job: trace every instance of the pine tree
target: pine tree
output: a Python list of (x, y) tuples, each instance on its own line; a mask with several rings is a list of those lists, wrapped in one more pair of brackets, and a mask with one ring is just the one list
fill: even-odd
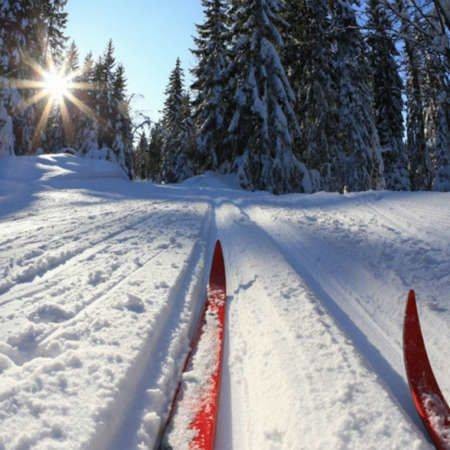
[[(445, 54), (436, 51), (435, 47), (431, 45), (426, 45), (424, 51), (424, 57), (425, 67), (423, 80), (424, 110), (425, 141), (430, 159), (431, 180), (431, 189), (439, 191), (450, 191), (450, 79), (449, 75), (450, 71)], [(426, 28), (430, 36), (434, 36), (436, 40), (440, 37), (436, 32), (438, 25), (434, 26), (432, 22)], [(434, 14), (430, 16), (430, 20), (437, 22), (438, 18), (435, 11)]]
[[(434, 6), (428, 13), (428, 20), (421, 19), (424, 23), (423, 28), (427, 34), (422, 46), (424, 68), (422, 80), (422, 86), (424, 113), (424, 131), (425, 141), (430, 163), (431, 189), (438, 191), (450, 191), (450, 69), (450, 53), (447, 46), (447, 56), (435, 42), (442, 42), (441, 29), (441, 21)], [(449, 42), (447, 34), (446, 42), (448, 47)]]
[[(33, 61), (40, 64), (48, 70), (59, 69), (63, 64), (67, 38), (65, 34), (65, 30), (67, 22), (67, 13), (65, 10), (67, 0), (45, 0), (36, 2), (35, 13), (38, 18), (35, 34), (37, 37), (31, 48), (27, 48)], [(44, 127), (40, 130), (36, 130), (33, 137), (33, 148), (38, 147), (47, 152), (56, 152), (65, 146), (65, 140), (62, 113), (61, 108), (54, 103), (47, 121)], [(42, 117), (47, 106), (45, 102), (35, 104), (36, 117)]]
[(85, 155), (94, 152), (98, 150), (98, 123), (96, 117), (96, 107), (97, 91), (95, 90), (96, 84), (96, 68), (91, 52), (85, 58), (79, 79), (84, 88), (77, 91), (76, 95), (80, 101), (82, 109), (79, 119), (75, 125), (75, 145), (81, 155)]
[(95, 81), (97, 85), (96, 106), (96, 110), (99, 123), (99, 134), (100, 146), (111, 149), (115, 138), (115, 132), (113, 127), (114, 115), (114, 103), (112, 96), (115, 68), (116, 70), (116, 62), (114, 52), (114, 46), (112, 40), (110, 40), (102, 57), (98, 60), (95, 71)]
[(312, 171), (315, 190), (335, 191), (339, 189), (339, 184), (336, 178), (336, 164), (337, 154), (335, 125), (337, 122), (336, 111), (337, 93), (334, 75), (331, 31), (328, 7), (328, 0), (287, 0), (284, 17), (289, 25), (286, 48), (284, 58), (290, 81), (296, 95), (296, 112), (299, 119), (301, 130), (301, 136), (296, 145), (295, 152), (306, 164)]
[(193, 113), (194, 121), (198, 130), (198, 142), (196, 159), (201, 170), (217, 170), (227, 158), (227, 148), (224, 144), (226, 133), (226, 107), (227, 103), (225, 87), (225, 70), (228, 64), (227, 43), (228, 37), (226, 5), (224, 0), (202, 0), (205, 19), (201, 25), (197, 25), (197, 35), (195, 39), (196, 49), (191, 51), (197, 58), (197, 66), (192, 70), (195, 80), (192, 87), (195, 93), (195, 98), (193, 104)]
[(149, 145), (145, 131), (142, 131), (135, 152), (135, 164), (134, 169), (135, 173), (138, 178), (143, 180), (148, 178), (149, 167)]
[(279, 0), (250, 0), (246, 2), (235, 1), (231, 9), (233, 42), (231, 51), (232, 61), (229, 70), (229, 88), (233, 95), (230, 113), (231, 121), (228, 129), (230, 134), (228, 141), (232, 151), (232, 170), (237, 171), (242, 186), (248, 189), (266, 189), (276, 193), (299, 191), (310, 191), (312, 188), (307, 170), (293, 154), (294, 141), (299, 136), (299, 127), (294, 109), (295, 97), (280, 59), (279, 52), (283, 50), (284, 43), (279, 31), (285, 25), (280, 16), (282, 4)]
[[(75, 146), (75, 128), (81, 119), (79, 109), (64, 98), (62, 104), (56, 103), (53, 106), (41, 138), (40, 146), (48, 152), (59, 152), (62, 148)], [(62, 55), (57, 56), (61, 61), (55, 69), (64, 77), (72, 76), (79, 70), (79, 56), (77, 46), (73, 40), (65, 52), (64, 58)], [(79, 79), (77, 75), (71, 80), (78, 83)]]
[(14, 156), (14, 143), (15, 141), (13, 131), (12, 118), (8, 113), (4, 104), (3, 93), (0, 93), (0, 158), (6, 156)]
[(164, 132), (161, 123), (157, 122), (151, 127), (150, 134), (148, 165), (147, 178), (153, 181), (160, 181), (161, 177), (161, 173), (162, 155), (164, 143)]
[(112, 149), (118, 162), (127, 172), (130, 179), (133, 178), (132, 142), (131, 122), (128, 103), (126, 100), (126, 82), (125, 71), (123, 65), (118, 65), (117, 69), (114, 74), (112, 85), (112, 91), (110, 96), (111, 104), (111, 116), (109, 120), (112, 129), (113, 135)]
[[(65, 108), (68, 120), (66, 119), (66, 124), (60, 124), (61, 128), (64, 132), (64, 147), (75, 147), (75, 129), (82, 119), (82, 113), (77, 106), (70, 102), (66, 102)], [(72, 81), (76, 83), (80, 83), (80, 77), (79, 73), (80, 66), (78, 49), (74, 41), (72, 41), (66, 52), (63, 65), (63, 75), (72, 77)], [(74, 92), (75, 95), (78, 95), (78, 92)]]
[(9, 0), (8, 2), (0, 2), (0, 80), (2, 112), (2, 123), (0, 127), (2, 135), (2, 147), (10, 153), (13, 146), (17, 155), (31, 153), (35, 118), (35, 107), (24, 108), (27, 99), (35, 93), (22, 91), (17, 89), (13, 80), (20, 80), (31, 79), (34, 74), (29, 65), (25, 64), (25, 57), (37, 56), (44, 52), (40, 42), (37, 31), (41, 17), (36, 13), (38, 4), (34, 1)]
[(410, 165), (410, 172), (411, 186), (413, 190), (430, 189), (432, 181), (431, 172), (431, 164), (425, 140), (424, 105), (423, 104), (423, 76), (424, 66), (423, 55), (418, 44), (418, 31), (414, 25), (414, 22), (418, 17), (409, 17), (406, 9), (403, 0), (396, 0), (397, 7), (402, 18), (401, 28), (401, 32), (405, 39), (404, 45), (406, 60), (406, 72), (407, 120), (407, 148)]
[(19, 44), (20, 35), (13, 33), (11, 25), (9, 25), (13, 18), (9, 9), (10, 4), (4, 2), (0, 4), (0, 157), (5, 156), (10, 156), (14, 155), (14, 148), (15, 140), (13, 131), (12, 118), (7, 108), (10, 97), (11, 97), (8, 79), (11, 69), (14, 63), (13, 56), (9, 51), (11, 47), (18, 48)]
[(67, 50), (65, 56), (64, 63), (65, 75), (69, 75), (78, 71), (80, 67), (79, 58), (79, 52), (77, 47), (75, 41), (72, 41)]
[(52, 58), (52, 61), (58, 65), (61, 64), (64, 56), (65, 44), (67, 40), (64, 31), (66, 27), (68, 15), (65, 9), (68, 0), (45, 0), (43, 1), (37, 2), (41, 7), (41, 14), (44, 19), (41, 23), (42, 24), (41, 37), (46, 46), (45, 51), (48, 56)]
[(398, 54), (393, 39), (389, 33), (392, 28), (392, 24), (383, 5), (380, 0), (369, 0), (367, 10), (369, 34), (368, 39), (370, 50), (369, 56), (372, 73), (372, 81), (377, 129), (383, 154), (384, 172), (387, 188), (393, 190), (410, 190), (410, 183), (408, 169), (408, 161), (403, 142), (404, 129), (403, 122), (403, 102), (402, 98), (403, 84), (399, 74), (399, 70), (396, 58)]
[(384, 188), (383, 166), (373, 107), (373, 98), (369, 84), (370, 74), (369, 65), (365, 55), (365, 48), (363, 38), (356, 17), (354, 6), (355, 0), (333, 0), (332, 5), (333, 30), (336, 36), (335, 73), (338, 91), (338, 114), (337, 137), (340, 150), (336, 170), (337, 176), (341, 178), (340, 187), (349, 191), (362, 191), (370, 189)]
[(182, 68), (180, 59), (178, 57), (175, 67), (170, 76), (168, 86), (166, 90), (166, 98), (163, 113), (162, 123), (164, 130), (164, 141), (162, 155), (161, 176), (161, 180), (167, 183), (171, 183), (181, 181), (187, 178), (193, 174), (193, 170), (192, 165), (193, 161), (192, 136), (192, 126), (190, 120), (190, 106), (184, 90), (184, 73)]

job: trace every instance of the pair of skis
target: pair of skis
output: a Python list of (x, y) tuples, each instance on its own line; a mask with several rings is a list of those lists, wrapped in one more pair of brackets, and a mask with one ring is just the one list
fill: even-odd
[[(185, 365), (185, 373), (188, 368), (202, 339), (212, 339), (212, 355), (213, 367), (209, 374), (195, 405), (195, 413), (189, 427), (192, 432), (192, 439), (187, 448), (201, 450), (213, 450), (215, 442), (217, 418), (218, 416), (223, 358), (225, 321), (226, 315), (226, 280), (222, 244), (218, 240), (215, 247), (210, 275), (208, 293), (199, 331)], [(427, 354), (420, 323), (416, 301), (415, 292), (411, 291), (408, 298), (404, 324), (404, 356), (406, 372), (414, 405), (426, 428), (433, 442), (438, 450), (450, 450), (450, 410), (436, 380)], [(182, 390), (178, 388), (172, 407), (169, 420), (172, 420), (176, 409), (183, 400), (180, 396)], [(206, 323), (209, 317), (215, 318), (212, 323)]]

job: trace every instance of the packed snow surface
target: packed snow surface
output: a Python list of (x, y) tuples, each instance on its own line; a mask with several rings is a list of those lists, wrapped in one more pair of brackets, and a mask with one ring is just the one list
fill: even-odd
[[(30, 158), (7, 158), (0, 161), (0, 450), (51, 449), (135, 450), (153, 448), (159, 441), (203, 307), (211, 256), (217, 237), (223, 242), (228, 288), (228, 306), (223, 381), (217, 443), (218, 450), (327, 449), (432, 449), (413, 407), (405, 378), (402, 357), (402, 325), (407, 290), (416, 288), (424, 334), (432, 365), (445, 396), (450, 397), (450, 194), (373, 192), (358, 194), (328, 194), (275, 196), (238, 190), (235, 179), (208, 174), (174, 187), (129, 182), (116, 164), (59, 155)], [(170, 432), (182, 449), (185, 426), (178, 428), (175, 422)], [(209, 353), (205, 351), (203, 365), (207, 371)], [(201, 379), (201, 369), (189, 375)]]

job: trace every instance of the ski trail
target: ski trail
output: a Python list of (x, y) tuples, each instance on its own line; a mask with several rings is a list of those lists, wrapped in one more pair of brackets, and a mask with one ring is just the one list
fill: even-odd
[(160, 436), (159, 431), (167, 419), (172, 398), (178, 385), (179, 378), (184, 365), (183, 363), (190, 349), (190, 343), (204, 302), (206, 281), (208, 276), (209, 254), (213, 247), (213, 210), (209, 207), (201, 231), (188, 259), (170, 291), (164, 313), (158, 317), (158, 328), (154, 330), (153, 345), (146, 348), (146, 360), (143, 364), (140, 379), (129, 402), (129, 406), (124, 409), (123, 420), (106, 450), (129, 450), (141, 448), (151, 449), (158, 447)]
[[(47, 356), (33, 359), (20, 367), (11, 368), (3, 375), (5, 384), (0, 387), (0, 411), (5, 414), (1, 428), (8, 431), (13, 448), (25, 445), (44, 444), (47, 439), (57, 439), (62, 449), (66, 441), (74, 448), (82, 448), (111, 450), (118, 441), (117, 450), (124, 450), (120, 440), (128, 436), (127, 419), (138, 412), (141, 400), (145, 399), (146, 408), (141, 424), (152, 440), (158, 438), (152, 417), (159, 423), (166, 412), (170, 387), (175, 386), (180, 357), (187, 352), (189, 345), (188, 335), (193, 321), (190, 315), (199, 310), (204, 291), (203, 277), (206, 247), (205, 230), (210, 228), (206, 204), (191, 205), (178, 214), (176, 227), (167, 226), (160, 233), (169, 243), (164, 251), (131, 274), (102, 300), (91, 305), (70, 322), (51, 334), (46, 341)], [(58, 403), (62, 390), (67, 394), (66, 402)], [(142, 439), (142, 432), (137, 432), (136, 439)], [(62, 422), (77, 425), (62, 427)], [(27, 428), (26, 437), (19, 430)], [(152, 391), (153, 383), (156, 379), (158, 383)], [(17, 410), (16, 404), (24, 406)], [(31, 398), (28, 392), (35, 392)]]
[[(142, 206), (136, 201), (124, 201), (125, 205), (119, 208), (108, 203), (104, 205), (92, 204), (78, 207), (74, 205), (69, 210), (66, 206), (56, 207), (52, 208), (43, 218), (38, 214), (32, 214), (24, 218), (18, 218), (14, 216), (3, 222), (0, 221), (2, 228), (2, 235), (0, 238), (0, 247), (4, 248), (15, 242), (14, 248), (18, 247), (19, 252), (25, 245), (34, 244), (40, 246), (45, 245), (47, 249), (56, 246), (62, 240), (68, 240), (76, 237), (80, 234), (90, 233), (99, 229), (102, 224), (107, 225), (112, 224), (118, 220), (123, 220), (122, 213), (122, 208), (127, 209), (133, 215), (140, 210), (142, 211)], [(100, 222), (98, 219), (103, 217), (108, 219)], [(49, 238), (43, 242), (43, 236)], [(56, 210), (57, 214), (51, 214)]]
[[(45, 356), (46, 341), (56, 330), (69, 325), (84, 310), (94, 304), (105, 299), (133, 273), (144, 268), (147, 263), (168, 249), (167, 239), (162, 231), (176, 227), (177, 215), (171, 216), (169, 209), (164, 212), (152, 215), (144, 222), (119, 234), (106, 244), (92, 250), (88, 255), (73, 262), (67, 269), (74, 273), (75, 277), (67, 278), (65, 271), (37, 285), (33, 285), (29, 292), (22, 295), (0, 311), (1, 335), (4, 340), (18, 349), (21, 353), (13, 358), (16, 364), (22, 364), (37, 356)], [(75, 283), (82, 292), (72, 289)], [(172, 243), (176, 244), (175, 237)]]
[[(18, 285), (30, 283), (38, 277), (43, 277), (48, 272), (60, 269), (72, 259), (83, 254), (85, 252), (91, 252), (91, 248), (97, 245), (115, 237), (127, 229), (140, 224), (148, 219), (148, 211), (141, 216), (142, 212), (137, 211), (139, 218), (135, 219), (133, 214), (126, 213), (125, 218), (108, 222), (96, 226), (85, 235), (81, 230), (74, 234), (73, 239), (67, 243), (65, 239), (58, 239), (50, 240), (50, 243), (31, 250), (25, 245), (26, 251), (15, 259), (9, 261), (4, 265), (5, 269), (0, 284), (0, 295), (4, 294), (13, 289), (17, 289)], [(88, 235), (96, 229), (100, 231), (93, 238)], [(114, 224), (118, 224), (115, 228)]]
[(403, 230), (408, 234), (412, 234), (416, 237), (424, 236), (427, 240), (431, 239), (442, 238), (447, 239), (450, 226), (450, 214), (448, 210), (435, 206), (438, 204), (437, 199), (446, 194), (440, 193), (433, 193), (433, 198), (423, 193), (416, 193), (419, 201), (411, 202), (408, 195), (404, 193), (397, 193), (396, 196), (386, 197), (382, 194), (379, 195), (376, 201), (369, 202), (361, 200), (361, 205), (373, 210), (378, 215), (395, 224), (395, 226)]
[[(374, 448), (429, 448), (410, 421), (401, 411), (385, 389), (384, 385), (366, 365), (355, 346), (348, 339), (292, 266), (270, 237), (247, 218), (237, 206), (224, 203), (216, 212), (220, 239), (224, 244), (231, 299), (229, 306), (229, 349), (228, 360), (230, 380), (230, 403), (225, 405), (232, 413), (231, 428), (225, 411), (220, 414), (218, 449), (249, 449), (268, 450), (284, 448), (307, 449), (344, 448), (349, 449), (370, 448), (367, 443), (376, 443)], [(232, 428), (232, 437), (226, 433)]]
[[(302, 238), (296, 235), (293, 229), (283, 226), (284, 239), (280, 239), (277, 233), (258, 215), (254, 223), (261, 226), (279, 248), (289, 263), (305, 281), (347, 335), (361, 354), (378, 376), (385, 384), (404, 412), (416, 425), (426, 435), (412, 403), (407, 383), (403, 376), (402, 355), (402, 348), (398, 343), (394, 343), (383, 329), (372, 319), (370, 314), (361, 304), (348, 294), (347, 289), (331, 278), (332, 274), (326, 274), (314, 265), (314, 257), (307, 252), (300, 244)], [(321, 280), (328, 280), (326, 291), (321, 284)], [(324, 246), (317, 242), (317, 246), (322, 254)], [(399, 317), (400, 323), (403, 318), (403, 313)], [(373, 279), (367, 283), (373, 285)], [(311, 271), (310, 267), (314, 267), (314, 272)], [(393, 360), (396, 365), (391, 365)], [(334, 299), (340, 299), (339, 303)], [(358, 265), (355, 260), (353, 264)], [(340, 267), (336, 263), (335, 267)], [(343, 302), (344, 298), (348, 302)]]
[[(409, 396), (409, 391), (405, 382), (402, 351), (402, 328), (405, 303), (408, 290), (413, 286), (422, 292), (421, 301), (424, 330), (437, 376), (441, 380), (444, 391), (449, 392), (447, 372), (448, 335), (445, 317), (440, 308), (445, 302), (441, 294), (447, 284), (446, 279), (435, 279), (435, 270), (429, 272), (434, 282), (430, 286), (423, 272), (424, 265), (429, 266), (430, 253), (434, 254), (436, 268), (448, 266), (448, 249), (442, 247), (435, 251), (429, 241), (422, 241), (411, 233), (386, 224), (386, 217), (366, 213), (372, 209), (364, 203), (362, 207), (352, 208), (347, 211), (324, 212), (320, 208), (288, 215), (278, 208), (248, 208), (248, 213), (254, 221), (272, 236), (293, 265), (321, 291), (325, 302), (330, 305), (343, 320), (343, 326), (351, 330), (355, 340), (360, 342), (362, 352), (368, 349), (367, 356), (371, 363), (385, 381), (409, 415), (419, 423)], [(398, 243), (407, 241), (403, 247)]]
[[(120, 222), (116, 220), (112, 222), (121, 224), (119, 228), (113, 227), (113, 232), (109, 231), (106, 235), (91, 241), (89, 246), (81, 245), (78, 252), (73, 252), (72, 256), (66, 259), (62, 258), (59, 264), (54, 267), (47, 266), (46, 271), (40, 274), (36, 274), (37, 280), (27, 280), (17, 284), (12, 288), (10, 292), (5, 292), (0, 295), (0, 306), (19, 300), (23, 301), (41, 292), (48, 291), (48, 289), (56, 284), (55, 280), (67, 278), (67, 272), (72, 272), (76, 270), (79, 265), (87, 263), (96, 259), (99, 254), (106, 253), (111, 246), (119, 244), (125, 244), (127, 240), (131, 240), (136, 238), (135, 234), (141, 227), (144, 231), (146, 223), (155, 220), (151, 213), (161, 216), (157, 209), (146, 211), (142, 216), (142, 210), (139, 219), (132, 222), (121, 219)], [(101, 223), (98, 227), (107, 230), (111, 223)], [(79, 233), (76, 238), (77, 242), (85, 240), (83, 234)], [(34, 265), (39, 266), (44, 266), (45, 262), (38, 262)], [(68, 252), (62, 249), (61, 254), (67, 256)], [(85, 269), (84, 272), (90, 272)]]

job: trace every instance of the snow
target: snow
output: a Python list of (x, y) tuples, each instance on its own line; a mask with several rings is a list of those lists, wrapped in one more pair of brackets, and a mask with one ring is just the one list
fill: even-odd
[[(403, 314), (408, 289), (416, 288), (427, 350), (444, 395), (450, 399), (449, 350), (450, 213), (448, 193), (386, 193), (291, 195), (278, 197), (262, 192), (248, 193), (237, 188), (237, 179), (209, 173), (177, 185), (164, 186), (129, 182), (121, 169), (113, 163), (61, 155), (5, 158), (0, 163), (0, 449), (80, 449), (137, 450), (153, 448), (160, 439), (204, 302), (211, 255), (216, 238), (223, 240), (229, 294), (223, 379), (217, 449), (357, 449), (361, 448), (432, 449), (413, 407), (404, 374), (401, 343)], [(196, 353), (195, 369), (183, 378), (195, 386), (210, 369), (208, 347)], [(175, 448), (182, 448), (188, 438), (189, 411), (170, 429)]]

